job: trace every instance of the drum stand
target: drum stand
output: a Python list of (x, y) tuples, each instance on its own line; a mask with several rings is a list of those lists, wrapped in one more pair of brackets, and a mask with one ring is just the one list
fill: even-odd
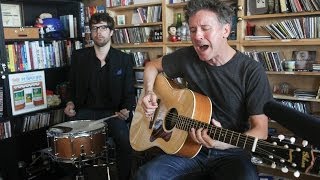
[(84, 161), (85, 155), (83, 147), (83, 145), (81, 145), (81, 151), (79, 160), (78, 163), (77, 161), (75, 165), (78, 170), (77, 174), (76, 175), (76, 180), (85, 180), (84, 173)]
[[(78, 171), (75, 177), (76, 180), (85, 180), (84, 169), (85, 167), (90, 166), (84, 162), (86, 162), (85, 156), (86, 154), (84, 152), (83, 146), (81, 146), (81, 151), (80, 155), (79, 160), (75, 162), (75, 167), (76, 167)], [(91, 166), (96, 167), (106, 166), (107, 172), (107, 180), (111, 180), (110, 176), (109, 161), (108, 153), (108, 149), (106, 146), (105, 158), (105, 162), (101, 164), (95, 164)]]

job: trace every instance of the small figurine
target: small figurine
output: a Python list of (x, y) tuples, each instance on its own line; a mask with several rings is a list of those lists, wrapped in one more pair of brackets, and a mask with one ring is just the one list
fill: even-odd
[(169, 36), (169, 40), (172, 42), (176, 42), (177, 40), (176, 31), (176, 27), (174, 25), (170, 25), (168, 28)]
[(43, 19), (48, 18), (52, 18), (52, 15), (49, 13), (42, 13), (37, 19), (36, 17), (36, 21), (34, 27), (42, 28), (41, 27), (43, 28), (44, 27), (43, 20)]

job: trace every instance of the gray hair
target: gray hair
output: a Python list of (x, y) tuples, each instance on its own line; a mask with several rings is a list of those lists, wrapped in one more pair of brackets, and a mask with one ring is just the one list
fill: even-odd
[(185, 19), (188, 23), (189, 22), (189, 18), (197, 13), (198, 11), (203, 10), (208, 10), (216, 14), (219, 22), (222, 24), (232, 24), (232, 16), (234, 15), (234, 11), (225, 3), (220, 1), (221, 0), (190, 0), (185, 8), (184, 7), (185, 13)]

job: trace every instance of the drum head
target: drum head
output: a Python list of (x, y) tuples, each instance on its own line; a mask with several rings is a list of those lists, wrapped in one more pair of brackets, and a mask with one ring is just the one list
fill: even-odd
[(52, 135), (58, 135), (65, 134), (63, 135), (72, 134), (76, 134), (80, 133), (89, 132), (105, 127), (105, 124), (103, 123), (93, 123), (96, 121), (90, 120), (79, 120), (77, 121), (70, 121), (62, 123), (55, 125), (50, 128), (49, 127), (48, 133)]

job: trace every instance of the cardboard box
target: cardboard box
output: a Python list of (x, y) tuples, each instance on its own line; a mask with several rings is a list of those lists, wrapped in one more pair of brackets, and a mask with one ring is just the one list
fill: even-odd
[(24, 27), (26, 28), (20, 27), (21, 28), (16, 28), (6, 27), (8, 28), (4, 28), (4, 38), (7, 39), (34, 39), (32, 38), (38, 39), (39, 37), (39, 28), (29, 27)]

